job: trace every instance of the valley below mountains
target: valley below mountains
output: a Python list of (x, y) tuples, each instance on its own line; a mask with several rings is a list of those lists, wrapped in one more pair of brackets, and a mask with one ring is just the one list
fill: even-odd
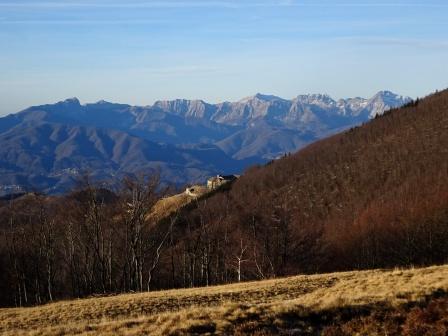
[(266, 163), (287, 153), (294, 152), (315, 141), (343, 130), (361, 124), (390, 109), (409, 103), (412, 99), (382, 90), (370, 99), (356, 98), (335, 100), (325, 94), (300, 95), (291, 100), (269, 95), (257, 94), (239, 101), (210, 104), (200, 100), (189, 100), (157, 101), (151, 106), (140, 107), (103, 101), (82, 105), (78, 99), (74, 98), (52, 104), (30, 107), (20, 112), (0, 118), (0, 193), (4, 195), (30, 191), (37, 191), (50, 194), (63, 193), (73, 187), (82, 176), (87, 174), (94, 180), (112, 185), (126, 175), (150, 174), (159, 171), (163, 183), (179, 185), (194, 183), (204, 183), (207, 177), (220, 173), (227, 174), (240, 173), (249, 166)]

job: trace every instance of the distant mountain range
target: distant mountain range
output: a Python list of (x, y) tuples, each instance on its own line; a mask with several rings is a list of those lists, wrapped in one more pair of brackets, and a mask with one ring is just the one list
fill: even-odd
[(206, 177), (220, 173), (238, 173), (251, 164), (267, 162), (289, 152), (293, 152), (316, 140), (364, 122), (389, 109), (402, 106), (412, 99), (383, 90), (370, 99), (359, 98), (343, 99), (336, 101), (327, 95), (301, 95), (291, 100), (269, 95), (258, 94), (232, 103), (209, 104), (201, 100), (157, 101), (154, 105), (141, 107), (102, 101), (92, 104), (81, 105), (78, 99), (74, 98), (53, 104), (31, 107), (20, 112), (0, 118), (0, 192), (4, 194), (24, 190), (37, 190), (49, 193), (63, 192), (74, 185), (81, 174), (87, 173), (97, 180), (113, 181), (127, 174), (149, 173), (159, 168), (163, 181), (178, 184), (203, 182)]

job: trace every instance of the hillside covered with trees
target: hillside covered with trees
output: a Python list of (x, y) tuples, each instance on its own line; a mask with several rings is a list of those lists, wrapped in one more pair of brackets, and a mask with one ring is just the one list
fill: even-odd
[(191, 287), (320, 272), (441, 264), (448, 261), (448, 105), (448, 91), (444, 91), (389, 112), (364, 125), (315, 143), (298, 152), (263, 166), (253, 167), (229, 187), (195, 203), (158, 222), (148, 220), (147, 215), (162, 193), (155, 178), (144, 181), (125, 180), (121, 189), (109, 191), (93, 187), (86, 182), (82, 189), (62, 197), (27, 195), (12, 201), (4, 201), (0, 210), (0, 304), (5, 306), (38, 304), (62, 298), (167, 288)]

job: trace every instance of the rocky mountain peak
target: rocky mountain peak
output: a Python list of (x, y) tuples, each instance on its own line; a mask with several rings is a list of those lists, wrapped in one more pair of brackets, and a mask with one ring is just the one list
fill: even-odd
[(244, 98), (239, 101), (239, 103), (247, 103), (256, 101), (258, 102), (267, 103), (275, 101), (284, 101), (286, 100), (282, 98), (274, 95), (269, 95), (260, 93), (256, 93), (255, 95)]
[(69, 105), (74, 105), (79, 106), (81, 105), (79, 99), (75, 97), (71, 97), (73, 98), (69, 98), (63, 101), (59, 102), (60, 104)]
[(394, 93), (390, 91), (380, 91), (369, 100), (366, 108), (369, 112), (369, 118), (374, 118), (375, 116), (383, 114), (384, 112), (393, 108), (399, 107), (413, 100), (412, 98), (399, 95)]
[(311, 105), (320, 106), (324, 108), (327, 108), (336, 106), (336, 101), (331, 98), (328, 94), (308, 94), (306, 95), (299, 95), (295, 100), (296, 102), (307, 105)]

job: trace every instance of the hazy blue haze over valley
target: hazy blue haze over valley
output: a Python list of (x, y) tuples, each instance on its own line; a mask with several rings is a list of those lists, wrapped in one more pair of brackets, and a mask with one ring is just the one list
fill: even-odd
[(446, 17), (448, 4), (445, 0), (411, 1), (332, 1), (256, 0), (234, 1), (172, 0), (158, 1), (76, 0), (70, 1), (0, 0), (0, 115), (15, 112), (27, 107), (76, 96), (83, 102), (103, 99), (141, 105), (153, 104), (156, 99), (199, 98), (212, 102), (233, 101), (256, 92), (266, 92), (289, 98), (301, 93), (325, 92), (337, 98), (358, 96), (371, 97), (375, 92), (385, 89), (416, 97), (447, 86), (448, 70), (448, 23)]

